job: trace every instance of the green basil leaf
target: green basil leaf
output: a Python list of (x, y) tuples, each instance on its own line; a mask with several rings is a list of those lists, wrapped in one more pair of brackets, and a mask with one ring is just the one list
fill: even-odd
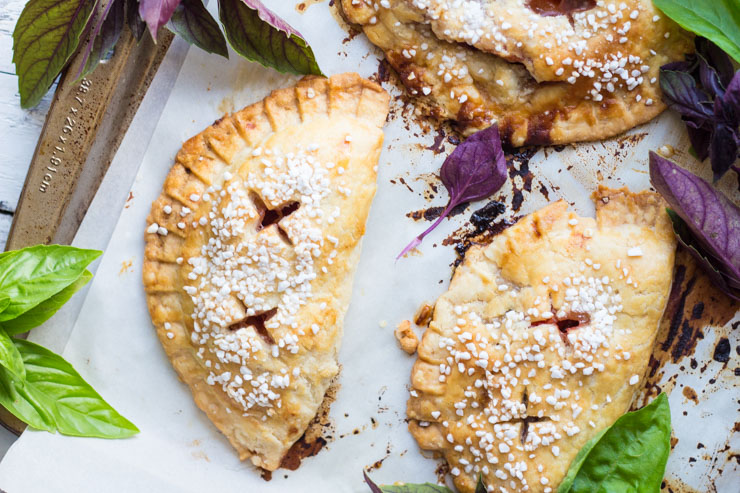
[(10, 304), (10, 298), (0, 295), (0, 312), (4, 311)]
[(81, 249), (69, 246), (51, 245), (38, 245), (32, 247), (0, 254), (0, 294), (11, 299), (10, 305), (0, 313), (0, 322), (11, 320), (30, 310), (72, 284), (80, 277), (91, 262), (101, 255), (101, 251)]
[(189, 43), (198, 47), (209, 53), (215, 53), (228, 59), (228, 51), (226, 41), (218, 24), (208, 11), (200, 0), (183, 0), (174, 12), (167, 25), (170, 30), (184, 39)]
[(28, 387), (4, 367), (0, 367), (0, 405), (19, 419), (35, 429), (51, 432), (56, 432), (55, 420), (49, 408), (52, 405), (45, 396), (36, 394), (33, 387)]
[(0, 328), (0, 365), (19, 377), (21, 380), (25, 380), (26, 374), (24, 364), (20, 353), (7, 333), (7, 332)]
[[(450, 489), (445, 486), (430, 483), (416, 484), (390, 485), (379, 486), (363, 471), (364, 482), (366, 482), (372, 493), (454, 493)], [(479, 477), (479, 485), (482, 481)], [(476, 493), (479, 491), (476, 488)]]
[(479, 474), (479, 476), (475, 491), (475, 493), (487, 493), (487, 489), (484, 483), (482, 478), (482, 474)]
[(139, 431), (134, 425), (115, 410), (86, 382), (69, 363), (60, 356), (34, 343), (14, 338), (14, 343), (21, 355), (26, 369), (26, 378), (25, 382), (6, 370), (0, 368), (0, 403), (18, 418), (35, 428), (50, 431), (58, 431), (64, 435), (110, 438), (120, 438), (132, 436)]
[(28, 108), (34, 106), (41, 100), (78, 46), (81, 36), (90, 18), (95, 4), (95, 0), (28, 0), (16, 24), (13, 34), (13, 59), (19, 79), (19, 88), (22, 108)]
[(707, 1), (685, 0), (653, 0), (654, 5), (670, 18), (687, 30), (709, 39), (737, 61), (740, 62), (740, 2), (736, 0), (713, 0)]
[(558, 493), (567, 493), (570, 489), (574, 481), (576, 476), (580, 470), (588, 455), (593, 448), (599, 441), (608, 429), (608, 428), (601, 431), (584, 445), (580, 450), (575, 458), (570, 465), (567, 474), (558, 487)]
[(654, 493), (659, 491), (670, 450), (671, 420), (668, 399), (662, 392), (653, 402), (637, 411), (628, 413), (619, 418), (614, 424), (588, 443), (572, 463), (566, 477), (558, 489), (558, 493), (606, 493), (618, 491), (629, 491), (639, 493)]
[(228, 40), (233, 49), (243, 57), (284, 73), (322, 75), (311, 49), (303, 39), (293, 32), (285, 33), (273, 25), (277, 23), (275, 14), (262, 7), (264, 16), (269, 19), (273, 19), (273, 24), (260, 18), (260, 10), (248, 7), (243, 0), (219, 0), (219, 16)]
[(450, 489), (445, 486), (431, 483), (424, 483), (420, 484), (412, 484), (394, 485), (380, 486), (382, 493), (454, 493)]
[(71, 284), (43, 302), (14, 319), (0, 323), (0, 326), (10, 335), (14, 335), (25, 332), (42, 324), (58, 311), (71, 297), (91, 280), (93, 276), (89, 271), (85, 270), (81, 276)]

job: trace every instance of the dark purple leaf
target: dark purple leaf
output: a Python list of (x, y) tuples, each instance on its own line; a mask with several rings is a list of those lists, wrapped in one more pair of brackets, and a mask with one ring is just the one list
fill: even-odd
[(686, 118), (701, 122), (712, 118), (713, 114), (711, 104), (711, 98), (703, 91), (696, 86), (696, 82), (690, 74), (685, 72), (661, 69), (660, 72), (660, 84), (666, 104)]
[(383, 493), (379, 486), (376, 485), (369, 477), (366, 473), (367, 472), (363, 471), (364, 481), (366, 482), (370, 489), (372, 493)]
[(730, 169), (736, 169), (733, 165), (737, 159), (740, 142), (740, 72), (733, 74), (733, 66), (730, 57), (715, 45), (704, 38), (696, 37), (696, 54), (685, 61), (672, 63), (662, 66), (660, 72), (660, 82), (664, 99), (668, 106), (680, 113), (687, 127), (687, 131), (696, 157), (701, 160), (710, 158), (715, 181), (719, 179)]
[(228, 51), (225, 38), (218, 24), (204, 6), (201, 0), (182, 0), (180, 4), (175, 10), (167, 26), (172, 31), (190, 43), (210, 53), (215, 53), (228, 58)]
[(740, 126), (740, 71), (738, 71), (729, 83), (723, 96), (715, 98), (714, 105), (714, 112), (716, 118), (732, 128), (737, 135), (738, 126)]
[(733, 284), (740, 283), (740, 209), (721, 193), (716, 190), (707, 182), (655, 153), (650, 152), (650, 172), (651, 182), (673, 210), (687, 225), (695, 242), (699, 245), (714, 269)]
[(153, 39), (156, 40), (158, 29), (166, 24), (170, 19), (174, 11), (179, 4), (181, 0), (139, 0), (139, 15), (148, 27)]
[(450, 154), (441, 167), (441, 180), (450, 193), (451, 203), (458, 204), (485, 198), (500, 188), (506, 180), (507, 175), (505, 157), (502, 149), (497, 124), (472, 135), (467, 139)]
[(711, 143), (709, 147), (709, 155), (713, 173), (713, 178), (715, 182), (721, 178), (730, 168), (736, 160), (738, 155), (738, 148), (733, 129), (724, 123), (720, 123), (715, 128), (712, 135)]
[(726, 87), (726, 91), (723, 97), (723, 105), (728, 106), (734, 108), (736, 113), (740, 113), (740, 70), (735, 73), (730, 82)]
[(94, 26), (88, 37), (83, 57), (83, 62), (81, 63), (77, 77), (84, 76), (92, 72), (98, 64), (106, 58), (117, 42), (119, 38), (123, 28), (125, 17), (125, 0), (109, 0), (107, 4), (99, 7), (96, 16), (94, 16)]
[(734, 74), (734, 70), (731, 58), (716, 45), (705, 38), (697, 37), (695, 42), (698, 55), (711, 67), (717, 75), (719, 81), (724, 89), (727, 87)]
[(697, 67), (697, 58), (693, 55), (687, 56), (685, 61), (679, 61), (671, 62), (667, 64), (661, 66), (661, 70), (672, 71), (685, 72), (691, 74)]
[(397, 259), (401, 257), (421, 243), (424, 237), (437, 227), (444, 218), (457, 206), (463, 203), (482, 199), (489, 196), (501, 188), (507, 178), (507, 166), (501, 143), (497, 125), (493, 126), (475, 133), (468, 138), (453, 151), (446, 159), (441, 168), (441, 179), (449, 194), (449, 201), (445, 209), (435, 222), (425, 231), (418, 236), (398, 255)]
[(276, 14), (263, 5), (262, 1), (256, 0), (242, 0), (248, 7), (256, 11), (261, 19), (273, 27), (285, 33), (289, 36), (296, 36), (302, 39), (306, 39), (301, 34)]
[(146, 31), (146, 25), (141, 18), (139, 14), (138, 0), (126, 0), (126, 17), (128, 26), (137, 42), (140, 41), (143, 35)]
[(685, 222), (671, 209), (666, 210), (673, 224), (673, 228), (679, 243), (687, 249), (699, 264), (711, 280), (713, 284), (726, 294), (731, 298), (740, 301), (740, 292), (735, 291), (740, 289), (740, 284), (732, 283), (715, 268), (707, 255), (699, 244), (694, 240), (688, 227)]
[(700, 126), (689, 120), (685, 120), (688, 135), (693, 149), (696, 154), (696, 156), (700, 161), (704, 161), (709, 155), (709, 148), (712, 137), (712, 132), (711, 125), (705, 124)]
[(724, 88), (720, 80), (719, 75), (715, 69), (702, 57), (700, 57), (699, 68), (700, 66), (700, 79), (702, 87), (706, 90), (711, 93), (713, 97), (721, 97), (724, 93)]
[(227, 38), (233, 49), (243, 57), (279, 71), (297, 74), (311, 74), (322, 75), (311, 49), (299, 33), (266, 8), (259, 2), (240, 0), (219, 0), (219, 16)]

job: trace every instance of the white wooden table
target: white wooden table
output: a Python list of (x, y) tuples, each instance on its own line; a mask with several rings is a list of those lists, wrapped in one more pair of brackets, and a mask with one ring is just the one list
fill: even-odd
[[(4, 248), (16, 206), (25, 178), (51, 99), (50, 92), (37, 107), (30, 110), (21, 110), (17, 79), (12, 61), (12, 31), (26, 0), (0, 0), (0, 178), (0, 252)], [(0, 458), (16, 437), (12, 434), (0, 427)]]

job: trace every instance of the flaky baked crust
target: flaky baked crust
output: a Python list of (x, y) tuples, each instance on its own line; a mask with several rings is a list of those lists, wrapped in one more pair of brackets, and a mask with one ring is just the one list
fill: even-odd
[(439, 453), (448, 461), (456, 487), (462, 492), (474, 492), (479, 473), (490, 491), (555, 492), (573, 459), (586, 442), (628, 410), (646, 370), (671, 285), (675, 240), (662, 199), (653, 192), (631, 193), (626, 189), (614, 190), (601, 187), (593, 196), (597, 210), (596, 219), (579, 217), (567, 210), (567, 204), (561, 200), (529, 215), (499, 235), (489, 245), (472, 247), (455, 273), (448, 291), (437, 300), (433, 319), (423, 337), (411, 375), (412, 389), (407, 408), (410, 430), (421, 448)]
[(516, 146), (531, 144), (558, 144), (607, 138), (650, 120), (664, 110), (658, 81), (659, 67), (693, 50), (690, 35), (660, 13), (649, 0), (598, 1), (593, 8), (567, 15), (540, 15), (528, 7), (529, 0), (342, 0), (341, 5), (348, 21), (360, 26), (372, 43), (380, 47), (410, 93), (437, 118), (456, 121), (463, 132), (468, 134), (497, 122), (504, 141)]
[(263, 101), (226, 116), (184, 144), (148, 217), (143, 277), (150, 314), (160, 340), (178, 375), (190, 388), (196, 403), (237, 450), (242, 461), (249, 456), (255, 465), (273, 471), (294, 442), (299, 439), (317, 411), (331, 380), (338, 374), (337, 354), (368, 212), (376, 187), (377, 162), (380, 153), (389, 97), (379, 86), (351, 72), (329, 78), (305, 77), (293, 88), (276, 90)]

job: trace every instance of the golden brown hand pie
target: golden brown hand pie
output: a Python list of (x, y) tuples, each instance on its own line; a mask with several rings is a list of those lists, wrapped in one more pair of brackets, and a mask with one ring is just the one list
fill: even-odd
[(474, 492), (479, 473), (491, 492), (555, 492), (578, 451), (590, 439), (628, 410), (644, 375), (670, 289), (675, 246), (674, 235), (662, 200), (656, 193), (600, 188), (594, 195), (598, 218), (582, 218), (567, 210), (567, 204), (561, 200), (527, 216), (485, 245), (472, 247), (456, 271), (448, 291), (436, 303), (434, 317), (421, 342), (411, 378), (413, 387), (407, 409), (410, 430), (422, 449), (440, 453), (449, 464), (456, 487), (462, 492)]
[[(653, 118), (664, 109), (658, 82), (659, 66), (683, 58), (684, 54), (693, 51), (690, 35), (660, 13), (649, 0), (612, 0), (559, 2), (555, 0), (342, 0), (342, 7), (348, 21), (361, 26), (371, 42), (381, 48), (410, 93), (429, 106), (430, 113), (438, 118), (455, 120), (463, 132), (468, 134), (497, 122), (503, 139), (513, 145), (563, 143), (600, 139), (615, 135)], [(570, 4), (575, 10), (560, 14), (558, 5)]]
[(380, 87), (351, 73), (326, 78), (306, 77), (294, 87), (275, 91), (265, 100), (224, 117), (183, 145), (148, 218), (143, 276), (150, 313), (163, 347), (181, 379), (190, 386), (195, 401), (237, 450), (242, 460), (251, 457), (253, 464), (272, 471), (315, 416), (331, 381), (338, 374), (337, 355), (367, 216), (376, 187), (376, 174), (389, 98)]

